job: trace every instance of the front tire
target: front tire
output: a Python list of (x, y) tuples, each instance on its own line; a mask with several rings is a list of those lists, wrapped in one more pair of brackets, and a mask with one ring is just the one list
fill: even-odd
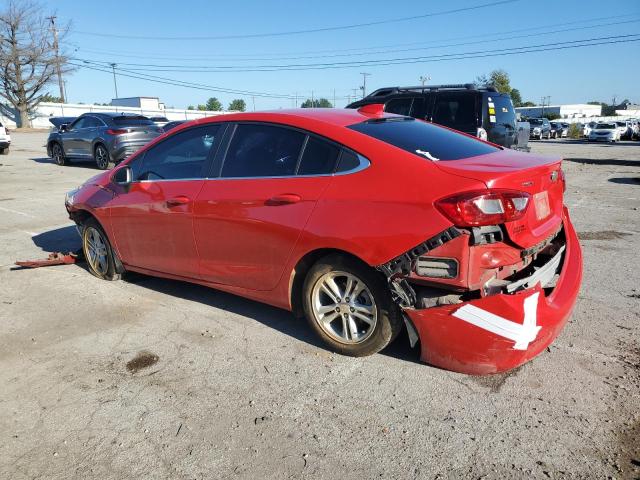
[(101, 279), (112, 281), (121, 279), (121, 276), (116, 270), (116, 262), (115, 255), (105, 232), (95, 219), (91, 218), (84, 223), (82, 231), (82, 245), (83, 251), (90, 273)]
[(109, 168), (110, 163), (110, 156), (108, 151), (104, 145), (98, 144), (94, 150), (94, 158), (97, 168), (101, 170), (105, 170)]
[(332, 350), (345, 355), (357, 357), (371, 355), (385, 348), (400, 332), (403, 324), (398, 306), (394, 303), (387, 285), (382, 276), (365, 264), (345, 256), (333, 254), (319, 260), (310, 270), (305, 279), (303, 290), (303, 304), (306, 317), (312, 329)]

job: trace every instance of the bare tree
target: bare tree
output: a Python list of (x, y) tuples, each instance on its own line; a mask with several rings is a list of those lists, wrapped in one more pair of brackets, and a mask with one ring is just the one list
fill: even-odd
[[(44, 17), (42, 5), (20, 0), (10, 0), (5, 10), (0, 13), (0, 63), (1, 83), (0, 96), (7, 100), (17, 112), (16, 118), (18, 127), (30, 127), (29, 115), (42, 99), (45, 87), (55, 79), (58, 66), (64, 73), (70, 70), (66, 65), (67, 58), (58, 54), (50, 26), (51, 17)], [(69, 24), (58, 29), (58, 40), (62, 40), (68, 31)]]

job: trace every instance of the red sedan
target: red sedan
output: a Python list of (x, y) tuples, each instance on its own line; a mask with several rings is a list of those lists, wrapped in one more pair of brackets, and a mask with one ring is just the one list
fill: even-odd
[(413, 345), (420, 341), (422, 360), (447, 369), (476, 374), (499, 372), (529, 361), (556, 338), (570, 315), (580, 287), (582, 271), (581, 249), (563, 201), (565, 182), (560, 159), (519, 153), (409, 117), (383, 113), (380, 105), (370, 105), (357, 110), (315, 109), (235, 114), (189, 122), (160, 137), (115, 168), (92, 179), (66, 197), (70, 217), (81, 227), (83, 248), (92, 274), (112, 281), (128, 270), (198, 283), (280, 307), (301, 315), (333, 351), (361, 357), (381, 351), (406, 327)]

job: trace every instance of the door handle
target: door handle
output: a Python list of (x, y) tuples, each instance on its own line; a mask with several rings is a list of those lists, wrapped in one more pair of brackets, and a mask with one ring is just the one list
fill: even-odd
[(181, 195), (168, 199), (166, 202), (167, 205), (171, 207), (172, 206), (176, 206), (183, 205), (187, 204), (191, 202), (191, 199), (185, 196)]
[(281, 194), (270, 198), (267, 202), (267, 205), (272, 206), (284, 205), (289, 204), (293, 204), (298, 202), (302, 199), (300, 195), (294, 194)]

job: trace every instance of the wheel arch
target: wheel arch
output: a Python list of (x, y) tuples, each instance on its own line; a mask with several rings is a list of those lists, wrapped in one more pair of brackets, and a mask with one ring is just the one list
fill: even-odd
[[(291, 273), (289, 284), (289, 300), (292, 312), (298, 319), (304, 316), (302, 301), (302, 295), (304, 282), (308, 272), (317, 261), (329, 255), (335, 254), (344, 256), (350, 258), (375, 271), (375, 269), (361, 258), (354, 254), (345, 250), (334, 248), (320, 248), (308, 252), (298, 260)], [(381, 273), (380, 277), (384, 278)]]
[[(121, 261), (117, 246), (109, 235), (108, 231), (98, 217), (88, 210), (84, 209), (78, 209), (68, 213), (70, 217), (78, 226), (80, 226), (90, 219), (94, 220), (101, 228), (106, 236), (114, 253), (114, 257), (116, 273), (124, 273), (125, 269)], [(82, 232), (80, 232), (81, 236)]]

